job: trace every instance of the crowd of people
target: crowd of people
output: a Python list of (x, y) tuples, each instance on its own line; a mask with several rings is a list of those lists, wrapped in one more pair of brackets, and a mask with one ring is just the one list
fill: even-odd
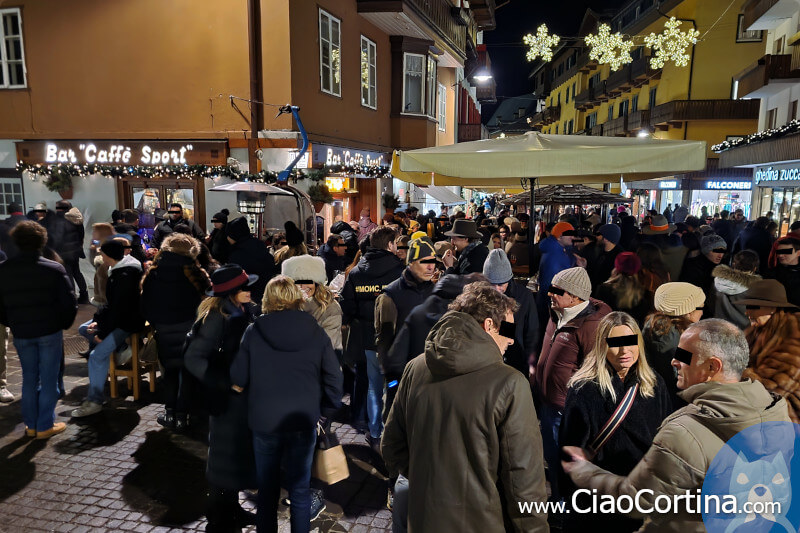
[[(88, 257), (95, 269), (92, 299), (77, 264), (84, 256), (82, 215), (67, 201), (58, 202), (55, 214), (39, 204), (26, 216), (18, 204), (9, 205), (11, 216), (0, 225), (0, 331), (10, 328), (23, 370), (22, 414), (26, 435), (44, 440), (67, 428), (55, 418), (55, 405), (63, 393), (63, 331), (73, 326), (78, 304), (92, 302), (96, 314), (77, 329), (88, 340), (88, 397), (70, 414), (77, 419), (103, 411), (109, 360), (149, 324), (157, 347), (165, 405), (156, 422), (174, 432), (186, 431), (209, 417), (208, 531), (233, 531), (256, 522), (259, 531), (276, 531), (280, 488), (287, 489), (293, 532), (306, 531), (325, 506), (322, 494), (309, 486), (317, 433), (345, 414), (387, 468), (394, 531), (578, 531), (594, 524), (621, 532), (639, 530), (702, 530), (701, 514), (641, 517), (523, 512), (518, 502), (569, 502), (579, 487), (617, 496), (648, 488), (667, 496), (702, 487), (705, 469), (724, 441), (754, 422), (800, 420), (800, 227), (777, 239), (768, 216), (747, 222), (740, 211), (699, 219), (680, 206), (637, 219), (620, 206), (604, 224), (599, 209), (566, 210), (557, 220), (543, 221), (540, 213), (511, 212), (492, 198), (439, 214), (410, 207), (374, 221), (368, 208), (351, 222), (336, 221), (324, 243), (309, 243), (293, 221), (264, 241), (254, 236), (247, 219), (223, 210), (212, 217), (213, 231), (208, 235), (173, 203), (151, 236), (143, 239), (136, 210), (114, 211), (111, 222), (93, 224)], [(240, 508), (238, 493), (258, 488), (257, 517)], [(0, 402), (15, 399), (0, 380)]]

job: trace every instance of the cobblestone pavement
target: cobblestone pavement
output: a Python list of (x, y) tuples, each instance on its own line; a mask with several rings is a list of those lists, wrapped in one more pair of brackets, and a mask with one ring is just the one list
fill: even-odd
[[(68, 423), (66, 432), (44, 441), (25, 438), (20, 412), (21, 369), (11, 340), (8, 349), (8, 386), (18, 399), (13, 403), (0, 405), (0, 533), (51, 531), (78, 533), (112, 531), (160, 532), (173, 531), (204, 531), (205, 481), (204, 474), (206, 451), (205, 437), (200, 430), (187, 435), (175, 434), (156, 424), (156, 417), (163, 407), (159, 399), (159, 387), (153, 395), (145, 385), (140, 401), (133, 401), (122, 381), (121, 398), (110, 401), (102, 413), (82, 420), (71, 421), (68, 413), (84, 399), (88, 384), (86, 361), (76, 354), (86, 348), (86, 343), (77, 333), (77, 325), (90, 318), (94, 307), (82, 305), (74, 327), (66, 333), (65, 397), (56, 407), (57, 419)], [(351, 477), (330, 487), (311, 483), (324, 490), (327, 509), (312, 525), (312, 532), (382, 532), (391, 530), (391, 513), (386, 508), (387, 482), (380, 459), (366, 443), (365, 437), (348, 425), (334, 422), (333, 426), (347, 453)], [(280, 532), (289, 532), (288, 509), (281, 507)], [(253, 510), (253, 504), (243, 492), (243, 506)]]

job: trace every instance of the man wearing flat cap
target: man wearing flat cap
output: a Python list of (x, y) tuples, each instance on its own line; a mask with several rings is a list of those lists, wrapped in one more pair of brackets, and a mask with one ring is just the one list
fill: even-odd
[(482, 235), (477, 231), (477, 227), (474, 221), (465, 219), (456, 219), (450, 231), (444, 233), (450, 240), (458, 255), (457, 260), (455, 254), (451, 251), (446, 251), (441, 260), (447, 269), (445, 273), (465, 275), (472, 273), (481, 273), (489, 251), (486, 245), (482, 243)]

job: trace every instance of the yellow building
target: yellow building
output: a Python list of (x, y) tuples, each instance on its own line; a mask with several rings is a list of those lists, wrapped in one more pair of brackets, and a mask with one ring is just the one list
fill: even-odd
[[(758, 122), (759, 101), (732, 100), (733, 76), (764, 54), (760, 32), (743, 32), (741, 18), (743, 0), (737, 0), (731, 7), (729, 0), (674, 0), (657, 3), (652, 0), (634, 0), (615, 13), (598, 13), (587, 11), (578, 34), (580, 38), (564, 41), (550, 62), (537, 64), (531, 76), (535, 85), (534, 91), (546, 104), (532, 119), (530, 125), (546, 133), (621, 136), (651, 135), (657, 138), (703, 140), (709, 144), (708, 161), (706, 171), (677, 176), (658, 182), (627, 184), (642, 196), (640, 204), (642, 208), (663, 210), (667, 204), (683, 203), (697, 216), (704, 205), (710, 213), (724, 209), (744, 208), (749, 213), (751, 185), (737, 185), (752, 180), (747, 171), (719, 168), (717, 155), (709, 149), (713, 144), (751, 132)], [(682, 21), (681, 30), (696, 29), (701, 33), (697, 43), (687, 51), (692, 56), (689, 65), (680, 68), (670, 61), (661, 69), (650, 69), (650, 50), (644, 46), (644, 36), (664, 31), (664, 24), (672, 15)], [(589, 50), (581, 38), (590, 33), (596, 33), (600, 23), (610, 24), (612, 30), (634, 40), (633, 61), (616, 71), (589, 59)]]

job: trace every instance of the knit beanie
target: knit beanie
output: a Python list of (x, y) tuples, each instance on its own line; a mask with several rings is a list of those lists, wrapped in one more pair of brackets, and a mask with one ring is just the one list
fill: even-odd
[(694, 311), (698, 308), (703, 307), (706, 297), (702, 289), (690, 283), (682, 282), (669, 282), (658, 287), (655, 292), (654, 299), (654, 306), (656, 310), (666, 315), (676, 317), (685, 315)]
[(326, 285), (327, 279), (324, 260), (320, 257), (308, 255), (301, 255), (284, 260), (281, 264), (281, 273), (296, 282), (305, 281), (312, 281), (317, 284), (322, 285)]
[(236, 241), (238, 241), (251, 235), (249, 224), (245, 217), (237, 217), (228, 223), (225, 227), (226, 235)]
[(112, 259), (119, 261), (124, 257), (125, 244), (115, 239), (108, 239), (100, 247), (100, 251)]
[(436, 252), (433, 243), (427, 236), (411, 240), (408, 244), (409, 247), (406, 258), (407, 264), (426, 258), (435, 258)]
[(636, 274), (640, 271), (642, 266), (641, 259), (635, 254), (631, 252), (623, 252), (618, 255), (615, 260), (614, 266), (617, 271), (618, 272), (625, 275), (632, 276)]
[(229, 210), (227, 209), (222, 209), (221, 211), (213, 215), (211, 221), (212, 223), (217, 222), (221, 223), (226, 224), (228, 220)]
[(574, 231), (574, 227), (570, 223), (564, 222), (560, 222), (555, 224), (551, 231), (551, 233), (556, 239), (560, 238), (565, 231)]
[(712, 252), (712, 250), (719, 248), (727, 249), (727, 244), (721, 236), (714, 234), (703, 236), (701, 243), (701, 251), (704, 255)]
[(621, 229), (618, 225), (614, 224), (605, 224), (599, 227), (598, 233), (606, 240), (614, 244), (618, 244), (621, 238)]
[(508, 258), (504, 250), (500, 249), (492, 249), (489, 253), (483, 267), (483, 274), (490, 283), (497, 285), (503, 284), (509, 282), (513, 277), (512, 267)]
[(551, 285), (559, 288), (585, 301), (590, 299), (592, 289), (590, 279), (585, 269), (581, 267), (575, 267), (563, 270), (555, 275), (552, 280)]
[(427, 233), (426, 233), (422, 231), (415, 231), (411, 236), (411, 238), (412, 240), (421, 238), (426, 237), (428, 237)]
[(284, 225), (286, 236), (286, 241), (288, 246), (296, 246), (302, 244), (304, 241), (304, 236), (303, 234), (292, 221), (287, 221)]

